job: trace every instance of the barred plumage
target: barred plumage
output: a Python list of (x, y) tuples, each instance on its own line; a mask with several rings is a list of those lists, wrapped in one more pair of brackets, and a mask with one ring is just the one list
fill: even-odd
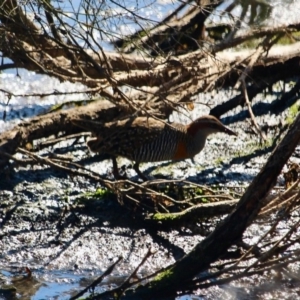
[[(227, 128), (218, 120), (212, 116), (204, 116), (199, 118), (187, 125), (176, 123), (169, 124), (163, 121), (148, 117), (140, 117), (107, 123), (103, 124), (98, 122), (85, 120), (71, 120), (74, 124), (93, 132), (94, 137), (89, 140), (87, 144), (91, 151), (96, 152), (110, 154), (112, 157), (121, 156), (125, 157), (136, 162), (135, 169), (140, 176), (145, 179), (138, 167), (139, 162), (150, 162), (170, 160), (179, 160), (188, 158), (192, 158), (203, 149), (207, 136), (217, 132), (223, 132), (230, 135), (236, 135), (234, 132)], [(114, 159), (114, 167), (117, 165)]]

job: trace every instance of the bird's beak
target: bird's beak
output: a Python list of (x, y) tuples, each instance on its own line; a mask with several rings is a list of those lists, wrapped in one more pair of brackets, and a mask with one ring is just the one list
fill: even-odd
[(225, 128), (224, 132), (228, 134), (229, 135), (239, 136), (238, 135), (238, 134), (234, 132), (230, 129), (226, 127)]

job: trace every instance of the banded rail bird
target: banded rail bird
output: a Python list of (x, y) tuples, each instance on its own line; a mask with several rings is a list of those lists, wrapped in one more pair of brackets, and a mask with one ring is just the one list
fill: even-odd
[(72, 120), (73, 124), (92, 132), (93, 136), (87, 143), (88, 148), (93, 152), (110, 155), (113, 160), (113, 172), (116, 179), (121, 178), (119, 174), (116, 159), (117, 156), (125, 157), (135, 162), (134, 169), (143, 180), (147, 179), (139, 169), (140, 162), (156, 162), (158, 161), (191, 159), (203, 149), (207, 137), (211, 134), (221, 132), (231, 135), (238, 135), (225, 126), (216, 118), (210, 115), (205, 115), (186, 125), (178, 123), (169, 123), (149, 117), (139, 117), (104, 123), (81, 119), (76, 119)]

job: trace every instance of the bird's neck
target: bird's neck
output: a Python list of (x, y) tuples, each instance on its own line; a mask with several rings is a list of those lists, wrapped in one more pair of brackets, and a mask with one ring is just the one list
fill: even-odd
[(187, 146), (189, 154), (192, 157), (197, 154), (204, 148), (207, 136), (210, 134), (210, 131), (205, 129), (206, 128), (202, 128), (195, 131), (188, 131), (188, 137), (189, 135)]

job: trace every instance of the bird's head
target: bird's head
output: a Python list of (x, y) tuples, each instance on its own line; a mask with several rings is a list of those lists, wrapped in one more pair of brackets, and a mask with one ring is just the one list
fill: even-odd
[(221, 132), (231, 135), (237, 136), (237, 134), (230, 129), (223, 125), (218, 119), (213, 116), (209, 115), (207, 115), (198, 118), (194, 121), (187, 125), (187, 131), (191, 136), (201, 135), (204, 137), (206, 137), (211, 134)]

